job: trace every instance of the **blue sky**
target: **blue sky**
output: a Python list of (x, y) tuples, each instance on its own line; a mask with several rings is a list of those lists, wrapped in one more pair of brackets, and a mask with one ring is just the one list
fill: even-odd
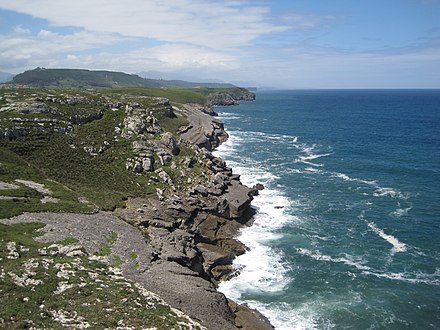
[(127, 0), (123, 1), (105, 0), (0, 0), (0, 71), (16, 73), (37, 67), (58, 67), (115, 70), (131, 73), (149, 72), (157, 78), (159, 71), (164, 78), (232, 82), (249, 86), (271, 86), (283, 88), (440, 88), (440, 0), (271, 0), (256, 0), (252, 1), (232, 0), (217, 1), (205, 0)]

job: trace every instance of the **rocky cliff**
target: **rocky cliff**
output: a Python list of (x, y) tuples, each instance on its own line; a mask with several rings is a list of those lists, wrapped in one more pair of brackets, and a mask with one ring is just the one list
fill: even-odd
[[(125, 94), (114, 95), (95, 91), (81, 92), (20, 89), (2, 91), (0, 117), (0, 151), (1, 155), (0, 190), (1, 222), (10, 225), (25, 222), (37, 222), (45, 224), (41, 241), (48, 242), (75, 239), (75, 251), (80, 251), (86, 259), (104, 253), (104, 262), (118, 268), (122, 277), (161, 298), (164, 303), (179, 311), (195, 322), (181, 327), (204, 327), (208, 329), (272, 329), (262, 314), (227, 300), (224, 295), (216, 291), (216, 284), (232, 275), (231, 263), (235, 256), (246, 252), (246, 247), (234, 238), (240, 228), (250, 224), (253, 212), (250, 204), (258, 189), (244, 186), (222, 159), (213, 156), (210, 151), (228, 138), (222, 123), (208, 114), (210, 109), (200, 105), (171, 103), (168, 99)], [(15, 324), (10, 315), (1, 315), (0, 322), (6, 326)], [(64, 280), (66, 294), (77, 285)], [(0, 274), (3, 279), (14, 279), (3, 268)], [(37, 291), (45, 285), (43, 280), (32, 286)], [(82, 315), (84, 324), (97, 325)], [(70, 263), (72, 274), (79, 271), (74, 264)], [(38, 326), (39, 318), (28, 319)], [(80, 310), (71, 310), (70, 314), (79, 315)], [(39, 211), (39, 213), (22, 213), (26, 211)]]
[(240, 101), (254, 101), (256, 96), (255, 93), (251, 92), (246, 89), (242, 88), (235, 88), (225, 91), (219, 91), (213, 92), (208, 95), (208, 101), (209, 105), (214, 106), (223, 106), (238, 105)]

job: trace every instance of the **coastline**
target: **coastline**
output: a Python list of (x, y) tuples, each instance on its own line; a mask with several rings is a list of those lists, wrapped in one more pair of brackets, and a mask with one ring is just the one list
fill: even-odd
[[(217, 288), (219, 282), (231, 276), (233, 259), (237, 256), (246, 252), (246, 247), (235, 238), (239, 229), (251, 224), (253, 213), (250, 203), (261, 187), (246, 187), (221, 158), (213, 156), (211, 152), (228, 138), (223, 123), (213, 116), (212, 104), (208, 108), (192, 105), (184, 105), (181, 109), (173, 106), (166, 111), (169, 116), (185, 116), (190, 123), (179, 131), (180, 138), (175, 140), (164, 133), (158, 149), (166, 147), (171, 155), (175, 145), (190, 151), (190, 156), (184, 157), (179, 165), (183, 167), (182, 175), (203, 169), (198, 176), (190, 175), (185, 186), (177, 185), (167, 173), (166, 168), (160, 166), (155, 173), (166, 183), (162, 188), (156, 188), (156, 194), (146, 198), (129, 198), (124, 208), (119, 208), (111, 212), (100, 212), (89, 214), (63, 213), (27, 213), (0, 221), (4, 223), (35, 222), (45, 223), (43, 241), (59, 241), (72, 237), (76, 239), (84, 252), (91, 257), (96, 254), (108, 235), (116, 233), (117, 238), (107, 260), (110, 264), (118, 260), (123, 276), (140, 284), (147, 290), (157, 295), (174, 308), (178, 309), (208, 329), (273, 329), (267, 319), (256, 311), (227, 299)], [(139, 234), (126, 235), (122, 229), (127, 222)], [(136, 237), (136, 246), (123, 242)], [(159, 100), (161, 106), (170, 106), (165, 101)], [(132, 117), (139, 111), (134, 108)], [(133, 259), (132, 254), (134, 250), (137, 257)], [(144, 237), (143, 243), (138, 237)], [(96, 223), (91, 226), (87, 223)]]

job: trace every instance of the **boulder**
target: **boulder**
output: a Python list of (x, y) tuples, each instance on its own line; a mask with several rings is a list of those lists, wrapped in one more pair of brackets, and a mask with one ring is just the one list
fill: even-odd
[(168, 163), (172, 160), (172, 155), (171, 155), (166, 151), (162, 150), (158, 152), (157, 155), (162, 166), (166, 165)]
[(233, 180), (228, 187), (226, 194), (224, 196), (229, 206), (228, 210), (228, 214), (224, 215), (230, 218), (240, 218), (248, 207), (253, 198), (250, 195), (251, 189), (241, 184), (239, 181)]
[(177, 141), (171, 132), (167, 132), (163, 134), (161, 138), (161, 142), (164, 147), (171, 152), (172, 155), (177, 155), (180, 151)]
[(235, 315), (235, 323), (239, 328), (247, 330), (259, 329), (260, 330), (273, 330), (274, 328), (266, 317), (256, 310), (251, 308), (246, 304), (241, 304), (239, 305), (229, 299), (229, 305), (231, 309)]
[(142, 134), (146, 131), (146, 127), (144, 122), (140, 116), (128, 116), (124, 119), (123, 124), (122, 137), (128, 138), (134, 135), (137, 135)]
[(153, 166), (154, 162), (153, 156), (151, 154), (150, 156), (152, 157), (143, 157), (142, 160), (142, 166), (144, 171), (150, 172), (154, 170)]

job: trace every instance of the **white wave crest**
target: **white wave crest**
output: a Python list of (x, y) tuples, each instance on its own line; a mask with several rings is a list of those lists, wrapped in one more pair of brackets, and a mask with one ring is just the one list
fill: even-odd
[(303, 248), (297, 248), (297, 252), (301, 254), (309, 257), (316, 260), (321, 261), (331, 262), (338, 263), (342, 263), (346, 265), (354, 267), (360, 270), (368, 270), (371, 268), (363, 264), (367, 262), (360, 258), (355, 257), (348, 254), (344, 254), (344, 256), (340, 257), (333, 257), (326, 255), (322, 254), (318, 251), (313, 251)]
[(363, 183), (369, 185), (376, 186), (377, 188), (377, 181), (373, 180), (365, 180), (356, 178), (352, 178), (347, 175), (343, 173), (333, 173), (333, 176), (344, 180), (345, 181), (358, 182)]
[[(259, 302), (252, 301), (248, 303), (252, 309), (254, 308), (260, 311), (267, 316), (273, 326), (278, 330), (309, 330), (321, 328), (323, 321), (320, 320), (322, 316), (318, 313), (321, 307), (318, 302), (305, 303), (295, 309), (287, 303), (280, 303), (267, 305)], [(335, 326), (329, 322), (326, 322), (325, 329), (331, 329)]]
[(392, 250), (392, 254), (400, 252), (405, 252), (407, 249), (406, 244), (405, 244), (401, 242), (395, 237), (391, 235), (385, 233), (382, 229), (378, 228), (375, 224), (371, 222), (367, 222), (368, 227), (374, 231), (372, 232), (374, 232), (393, 246)]
[(392, 216), (397, 217), (401, 217), (407, 215), (408, 213), (412, 208), (413, 207), (409, 207), (407, 208), (398, 208), (394, 211), (389, 214)]
[(387, 197), (403, 199), (407, 200), (409, 196), (395, 189), (391, 188), (386, 188), (380, 187), (372, 194), (376, 197)]
[(431, 274), (424, 273), (420, 272), (412, 273), (401, 272), (397, 273), (385, 273), (366, 271), (362, 272), (362, 274), (367, 275), (374, 276), (379, 278), (383, 278), (391, 280), (396, 280), (414, 284), (421, 284), (421, 283), (430, 285), (434, 285), (439, 286), (440, 284), (440, 269), (437, 268), (435, 273)]
[(312, 154), (305, 156), (300, 156), (300, 159), (303, 160), (312, 160), (317, 159), (323, 157), (329, 156), (333, 154), (334, 153), (328, 153), (324, 154)]

